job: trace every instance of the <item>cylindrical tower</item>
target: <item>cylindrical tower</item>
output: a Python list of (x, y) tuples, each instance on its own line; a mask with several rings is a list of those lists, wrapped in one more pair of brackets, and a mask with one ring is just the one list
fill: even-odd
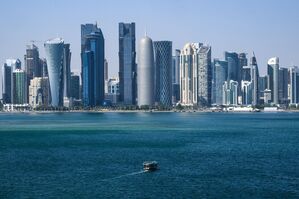
[(139, 59), (137, 72), (138, 86), (138, 106), (141, 106), (146, 105), (150, 106), (154, 105), (154, 62), (153, 45), (152, 41), (149, 37), (145, 36), (140, 40), (139, 49)]
[(49, 80), (51, 95), (51, 105), (55, 107), (62, 106), (63, 106), (63, 59), (64, 41), (60, 38), (57, 38), (46, 41), (44, 45), (47, 62), (48, 70)]

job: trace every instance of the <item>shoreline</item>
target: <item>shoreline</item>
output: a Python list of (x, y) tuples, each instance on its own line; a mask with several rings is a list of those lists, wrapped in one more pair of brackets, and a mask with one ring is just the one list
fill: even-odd
[(13, 114), (18, 113), (35, 113), (39, 114), (44, 113), (278, 113), (282, 112), (287, 113), (295, 113), (299, 112), (299, 110), (287, 110), (269, 111), (262, 111), (258, 112), (250, 111), (222, 111), (202, 110), (183, 110), (185, 111), (171, 110), (163, 111), (155, 110), (149, 111), (151, 110), (93, 110), (95, 111), (87, 110), (81, 110), (61, 111), (54, 111), (50, 110), (52, 111), (5, 111), (0, 111), (0, 114), (5, 114), (9, 113)]

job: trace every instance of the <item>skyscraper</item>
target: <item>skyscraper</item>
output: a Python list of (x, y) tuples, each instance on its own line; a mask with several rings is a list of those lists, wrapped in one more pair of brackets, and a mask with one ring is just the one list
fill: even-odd
[(153, 44), (151, 39), (147, 35), (140, 40), (139, 49), (139, 59), (137, 71), (138, 91), (138, 106), (142, 106), (146, 105), (149, 106), (153, 106), (154, 104), (154, 59)]
[(27, 103), (26, 88), (27, 83), (26, 80), (26, 72), (20, 69), (17, 69), (13, 71), (12, 78), (12, 103), (15, 104), (23, 104)]
[(42, 67), (40, 64), (39, 52), (38, 47), (33, 44), (29, 45), (27, 45), (26, 52), (26, 53), (24, 56), (25, 68), (27, 76), (28, 85), (29, 87), (30, 81), (30, 80), (34, 78), (35, 77), (41, 77), (42, 75)]
[(283, 67), (279, 68), (279, 87), (278, 92), (279, 104), (288, 104), (288, 69), (286, 68), (281, 68)]
[(71, 79), (70, 88), (71, 92), (69, 93), (71, 93), (70, 97), (71, 97), (78, 100), (79, 98), (80, 100), (80, 77), (77, 75), (71, 74)]
[(187, 43), (181, 51), (180, 60), (180, 101), (182, 105), (193, 106), (193, 105), (197, 105), (198, 101), (198, 72), (199, 60), (199, 56), (198, 56), (200, 48), (203, 44), (199, 43)]
[(290, 67), (288, 72), (289, 78), (289, 96), (290, 104), (295, 104), (299, 103), (299, 72), (298, 67), (294, 66), (292, 67)]
[(108, 62), (105, 58), (104, 63), (104, 74), (105, 88), (105, 96), (108, 92)]
[(223, 61), (216, 59), (214, 59), (214, 73), (213, 77), (214, 87), (214, 103), (217, 105), (222, 105), (223, 103), (223, 85), (224, 83), (227, 79), (227, 73), (228, 63), (227, 61)]
[(238, 70), (239, 68), (239, 76), (240, 80), (239, 80), (241, 83), (241, 80), (246, 80), (244, 79), (243, 78), (243, 68), (244, 66), (248, 66), (248, 60), (246, 54), (247, 53), (242, 53), (238, 54), (238, 59), (239, 65)]
[(212, 73), (211, 54), (211, 47), (209, 46), (201, 46), (199, 50), (198, 57), (198, 71), (197, 69), (198, 75), (198, 106), (203, 107), (209, 106), (211, 105), (212, 87)]
[(82, 100), (84, 106), (101, 106), (104, 100), (105, 85), (104, 76), (104, 62), (105, 58), (104, 51), (104, 38), (101, 29), (97, 27), (97, 25), (90, 24), (81, 25), (81, 49), (82, 71)]
[(240, 71), (239, 66), (240, 68), (239, 62), (239, 58), (237, 53), (233, 52), (224, 52), (225, 60), (226, 61), (228, 62), (228, 80), (240, 81)]
[(234, 106), (238, 105), (238, 82), (236, 81), (231, 80), (229, 81), (225, 81), (223, 85), (223, 105), (228, 106), (232, 105)]
[(100, 28), (98, 28), (97, 24), (81, 24), (81, 55), (86, 49), (86, 35), (91, 34), (93, 32), (97, 32), (101, 33), (102, 32)]
[(82, 64), (83, 62), (82, 69), (82, 102), (85, 107), (94, 106), (95, 106), (95, 85), (96, 87), (95, 82), (94, 68), (95, 70), (94, 63), (94, 55), (92, 51), (84, 51), (84, 53), (82, 55)]
[(278, 93), (279, 89), (279, 58), (277, 57), (275, 57), (270, 59), (269, 58), (268, 63), (267, 72), (269, 77), (268, 82), (268, 89), (271, 90), (271, 99), (274, 104), (278, 104), (279, 102), (279, 97)]
[[(39, 57), (39, 50), (37, 46), (33, 44), (26, 46), (26, 53), (24, 56), (25, 70), (27, 78), (27, 84), (26, 86), (28, 90), (30, 83), (30, 81), (35, 77), (42, 77), (43, 73), (43, 63), (41, 59)], [(29, 99), (29, 93), (26, 93), (27, 97), (28, 101)]]
[(176, 104), (180, 99), (180, 50), (176, 48), (174, 56), (172, 58), (172, 82), (173, 84), (172, 89), (172, 93), (173, 103)]
[(3, 103), (6, 104), (12, 103), (12, 71), (12, 67), (10, 66), (6, 63), (5, 62), (2, 68), (2, 95)]
[(45, 42), (44, 46), (45, 48), (45, 52), (47, 61), (49, 80), (50, 89), (51, 93), (51, 105), (54, 107), (63, 106), (63, 97), (64, 83), (63, 79), (64, 53), (64, 41), (60, 38), (54, 38), (56, 39), (51, 39)]
[(159, 104), (163, 106), (170, 107), (172, 106), (172, 42), (170, 41), (154, 41), (153, 44), (154, 49), (155, 71), (155, 101)]
[(245, 105), (252, 105), (252, 101), (253, 89), (253, 82), (249, 81), (243, 81), (242, 79), (241, 83), (241, 87), (242, 99), (242, 104)]
[(251, 73), (250, 77), (251, 75), (252, 89), (252, 106), (253, 104), (255, 106), (259, 104), (259, 94), (260, 96), (259, 89), (259, 71), (257, 62), (254, 52), (253, 55), (250, 61)]
[(71, 72), (71, 68), (70, 63), (71, 65), (71, 59), (70, 44), (64, 44), (63, 53), (63, 77), (64, 85), (63, 96), (69, 98), (70, 96), (70, 90)]
[(193, 105), (197, 105), (198, 99), (197, 100), (198, 95), (198, 91), (197, 86), (198, 86), (198, 82), (197, 78), (198, 78), (197, 72), (198, 68), (198, 55), (199, 49), (202, 44), (200, 43), (187, 43), (181, 51), (180, 60), (180, 101), (182, 105), (193, 106)]
[(132, 105), (136, 103), (136, 64), (135, 35), (135, 23), (119, 23), (119, 70), (120, 100), (123, 104)]
[(29, 103), (33, 108), (42, 107), (48, 107), (49, 103), (50, 92), (49, 89), (49, 81), (48, 77), (35, 77), (30, 81), (29, 92)]
[(261, 104), (265, 103), (263, 102), (264, 98), (264, 91), (269, 87), (267, 86), (268, 80), (267, 81), (268, 77), (267, 75), (265, 76), (260, 76), (258, 79), (258, 85), (259, 99), (259, 103)]

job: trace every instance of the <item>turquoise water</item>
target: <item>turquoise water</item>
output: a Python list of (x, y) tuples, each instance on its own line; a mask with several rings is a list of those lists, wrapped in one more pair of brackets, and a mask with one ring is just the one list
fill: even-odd
[[(54, 113), (40, 114), (26, 113), (24, 114), (0, 114), (0, 198), (299, 198), (299, 113)], [(148, 173), (142, 172), (142, 163), (147, 160), (155, 160), (159, 162), (160, 169), (156, 172)]]

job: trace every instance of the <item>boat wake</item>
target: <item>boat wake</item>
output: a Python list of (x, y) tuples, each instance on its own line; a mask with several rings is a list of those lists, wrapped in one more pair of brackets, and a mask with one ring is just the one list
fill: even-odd
[(101, 180), (102, 181), (108, 181), (117, 179), (125, 177), (130, 176), (141, 174), (146, 172), (148, 171), (141, 170), (143, 171), (129, 173), (127, 174), (122, 175), (114, 177)]

